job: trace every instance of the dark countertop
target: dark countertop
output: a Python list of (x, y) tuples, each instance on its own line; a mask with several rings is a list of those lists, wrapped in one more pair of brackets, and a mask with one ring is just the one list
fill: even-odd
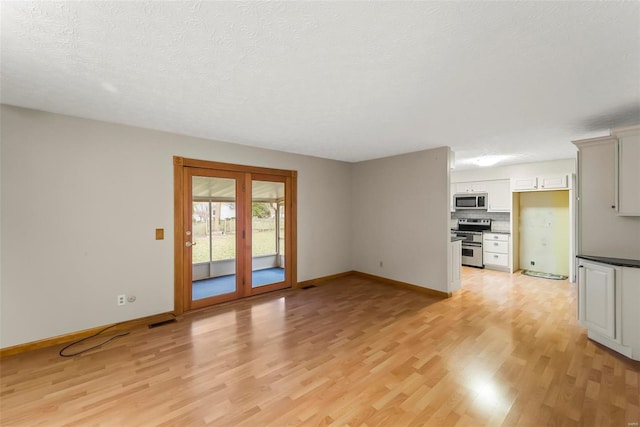
[[(482, 232), (487, 233), (501, 234), (510, 235), (511, 233), (507, 231), (489, 231), (487, 230)], [(455, 228), (451, 228), (450, 230), (451, 232), (455, 232), (459, 231), (459, 230)]]
[(626, 267), (640, 268), (640, 260), (627, 259), (596, 256), (584, 255), (577, 255), (577, 258), (598, 262), (619, 266)]

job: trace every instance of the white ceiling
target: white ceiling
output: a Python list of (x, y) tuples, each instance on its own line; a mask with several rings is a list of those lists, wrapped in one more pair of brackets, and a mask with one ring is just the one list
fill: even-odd
[(513, 155), (502, 164), (575, 157), (571, 139), (608, 134), (608, 128), (640, 123), (640, 2), (114, 2), (2, 2), (1, 103), (254, 146), (347, 161), (358, 161), (448, 145), (455, 151), (458, 168), (479, 155)]

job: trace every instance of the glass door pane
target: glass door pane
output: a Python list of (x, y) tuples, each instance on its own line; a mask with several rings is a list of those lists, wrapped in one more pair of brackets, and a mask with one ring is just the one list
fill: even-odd
[(283, 210), (285, 194), (285, 183), (260, 180), (252, 180), (252, 203), (251, 208), (252, 222), (252, 238), (251, 242), (252, 248), (252, 274), (251, 281), (253, 289), (285, 281), (284, 245), (284, 210)]
[(237, 293), (236, 248), (236, 179), (202, 176), (192, 176), (192, 266), (193, 270), (192, 301), (197, 301)]
[[(211, 246), (210, 241), (211, 219), (211, 206), (210, 202), (196, 201), (192, 201), (192, 232), (194, 245), (192, 247), (192, 264), (208, 263), (211, 259)], [(195, 273), (193, 277), (197, 277)]]

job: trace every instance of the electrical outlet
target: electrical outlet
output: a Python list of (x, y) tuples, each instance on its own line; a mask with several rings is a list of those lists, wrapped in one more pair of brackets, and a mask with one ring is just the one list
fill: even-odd
[(136, 301), (136, 296), (130, 295), (128, 296), (127, 297), (127, 301), (130, 303), (132, 303)]
[(530, 261), (530, 263), (533, 267), (535, 265), (535, 261)]
[(126, 295), (122, 294), (117, 296), (117, 304), (118, 306), (125, 305), (127, 300)]
[(382, 268), (383, 268), (383, 261), (379, 261), (379, 267)]

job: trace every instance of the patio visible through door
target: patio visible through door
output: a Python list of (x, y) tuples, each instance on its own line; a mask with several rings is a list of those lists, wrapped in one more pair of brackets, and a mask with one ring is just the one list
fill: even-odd
[(241, 166), (179, 158), (175, 158), (174, 164), (176, 215), (175, 245), (176, 255), (176, 313), (265, 292), (292, 287), (295, 270), (295, 248), (293, 236), (295, 228), (294, 205), (295, 172)]

